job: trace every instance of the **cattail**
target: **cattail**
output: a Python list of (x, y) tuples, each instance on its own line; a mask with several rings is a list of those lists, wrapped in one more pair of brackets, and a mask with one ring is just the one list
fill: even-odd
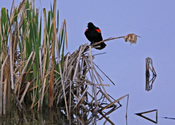
[(139, 36), (133, 33), (131, 34), (127, 34), (129, 35), (124, 36), (125, 42), (129, 41), (131, 44), (135, 44), (137, 41), (137, 37), (139, 37)]

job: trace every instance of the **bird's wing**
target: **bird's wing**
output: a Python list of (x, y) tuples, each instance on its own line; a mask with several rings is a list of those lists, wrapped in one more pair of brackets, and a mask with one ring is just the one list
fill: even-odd
[(101, 33), (101, 31), (97, 26), (96, 31), (99, 33)]

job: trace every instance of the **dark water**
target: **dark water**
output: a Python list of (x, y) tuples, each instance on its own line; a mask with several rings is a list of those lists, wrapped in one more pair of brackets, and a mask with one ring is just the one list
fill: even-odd
[[(80, 121), (85, 121), (87, 119), (84, 119), (82, 120), (82, 116), (76, 116), (77, 119), (71, 119), (71, 122), (68, 121), (66, 116), (64, 113), (64, 111), (61, 111), (58, 107), (58, 109), (51, 110), (46, 108), (41, 112), (31, 111), (33, 110), (23, 111), (21, 112), (17, 110), (13, 107), (6, 115), (0, 117), (0, 125), (82, 125)], [(126, 115), (125, 105), (123, 105), (123, 106), (114, 112), (109, 116), (110, 120), (116, 125), (156, 125), (154, 124), (163, 125), (174, 125), (175, 123), (175, 118), (167, 116), (165, 113), (162, 115), (161, 111), (157, 110), (159, 109), (151, 110), (145, 110), (142, 112), (136, 112), (139, 114), (128, 112), (127, 117), (125, 117)], [(99, 125), (103, 125), (105, 123), (106, 125), (110, 125), (110, 123), (105, 121), (104, 117), (103, 119), (99, 121), (97, 117), (95, 120), (95, 116), (88, 125), (89, 124), (91, 125), (95, 125), (95, 124)], [(140, 113), (144, 113), (142, 115), (146, 117), (146, 118), (140, 116), (140, 114)], [(169, 110), (167, 107), (167, 111)], [(148, 112), (151, 111), (153, 112)], [(75, 113), (74, 116), (76, 115)]]
[[(37, 125), (66, 125), (73, 124), (71, 125), (78, 124), (82, 125), (81, 124), (80, 122), (78, 123), (73, 123), (74, 120), (73, 119), (71, 124), (69, 122), (64, 114), (58, 111), (54, 110), (45, 110), (42, 112), (37, 112), (29, 111), (21, 112), (14, 110), (12, 110), (9, 114), (1, 117), (0, 120), (0, 125), (32, 125), (30, 124)], [(127, 118), (123, 116), (116, 116), (116, 118), (113, 122), (118, 125), (133, 125), (134, 122), (134, 125), (152, 125), (157, 124), (166, 123), (166, 125), (173, 125), (174, 122), (175, 124), (175, 118), (167, 117), (158, 117), (157, 119), (157, 123), (155, 123), (152, 121), (136, 115), (135, 114), (129, 115)], [(148, 115), (145, 114), (145, 117), (146, 116), (155, 121), (156, 121), (156, 113), (152, 113), (150, 116), (148, 112)], [(92, 125), (96, 123), (97, 125), (101, 125), (105, 122), (104, 119), (100, 121), (97, 120), (96, 122), (92, 121), (90, 124)], [(106, 122), (106, 125), (110, 125), (110, 123)]]
[(0, 119), (0, 125), (24, 125), (22, 124), (28, 125), (32, 125), (30, 124), (37, 125), (49, 125), (47, 124), (54, 125), (66, 125), (70, 123), (66, 120), (66, 119), (65, 115), (60, 113), (60, 112), (55, 111), (46, 109), (41, 112), (27, 111), (20, 112), (16, 110), (13, 110), (6, 115), (2, 116)]

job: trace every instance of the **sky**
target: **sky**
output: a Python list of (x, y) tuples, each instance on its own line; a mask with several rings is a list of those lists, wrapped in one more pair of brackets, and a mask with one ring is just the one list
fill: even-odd
[[(175, 41), (174, 37), (175, 31), (175, 14), (174, 16), (175, 8), (175, 0), (108, 0), (76, 0), (72, 1), (64, 0), (57, 0), (57, 9), (59, 9), (60, 15), (60, 22), (63, 22), (65, 18), (67, 22), (68, 42), (68, 50), (66, 51), (72, 52), (79, 48), (81, 44), (89, 43), (84, 34), (88, 22), (92, 22), (101, 29), (103, 39), (126, 35), (130, 33), (134, 33), (140, 36), (135, 44), (129, 45), (131, 44), (121, 39), (106, 42), (107, 45), (105, 49), (99, 51), (99, 50), (92, 49), (93, 54), (101, 53), (105, 52), (107, 54), (100, 55), (95, 57), (94, 61), (113, 81), (117, 85), (113, 86), (106, 78), (103, 83), (111, 85), (106, 88), (108, 93), (116, 99), (126, 94), (129, 94), (128, 124), (129, 125), (151, 125), (155, 124), (135, 115), (137, 113), (154, 109), (158, 109), (158, 125), (174, 125), (175, 121), (161, 118), (164, 117), (175, 117), (175, 76), (174, 78), (175, 70)], [(152, 90), (148, 92), (145, 89), (145, 59), (148, 57), (152, 58), (154, 67), (157, 73), (157, 77), (154, 83)], [(126, 99), (121, 101), (123, 107), (113, 113), (110, 118), (115, 124), (126, 125), (125, 116), (125, 109)], [(45, 8), (49, 11), (51, 0), (35, 0), (36, 4), (40, 9)], [(1, 0), (0, 7), (10, 8), (12, 0)], [(15, 3), (18, 4), (20, 0), (16, 0)]]

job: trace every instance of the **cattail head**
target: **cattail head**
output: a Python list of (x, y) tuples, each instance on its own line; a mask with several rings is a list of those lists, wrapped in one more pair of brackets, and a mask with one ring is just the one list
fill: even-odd
[(129, 34), (124, 37), (126, 43), (128, 40), (131, 44), (135, 44), (137, 41), (137, 37), (139, 37), (139, 36), (133, 33), (131, 34)]

